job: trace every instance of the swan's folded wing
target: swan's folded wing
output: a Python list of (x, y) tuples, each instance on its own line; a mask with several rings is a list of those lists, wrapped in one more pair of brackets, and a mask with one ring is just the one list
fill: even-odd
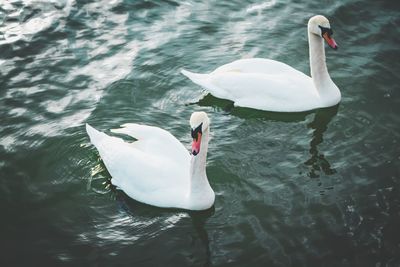
[[(153, 127), (138, 125), (125, 125), (125, 130), (113, 131), (126, 134), (137, 133), (144, 140), (131, 143), (127, 142), (120, 138), (107, 135), (88, 125), (86, 127), (91, 141), (97, 149), (107, 169), (112, 177), (112, 183), (121, 189), (131, 197), (141, 202), (159, 206), (179, 206), (185, 197), (181, 192), (187, 192), (190, 181), (189, 177), (190, 169), (190, 158), (189, 154), (182, 144), (166, 131)], [(145, 148), (149, 145), (148, 149), (138, 149), (136, 143), (141, 145)], [(180, 193), (180, 197), (175, 197)]]
[(182, 162), (177, 162), (173, 153), (167, 157), (164, 155), (150, 154), (140, 150), (135, 147), (124, 142), (119, 142), (114, 139), (104, 139), (101, 145), (103, 150), (99, 150), (100, 155), (108, 171), (112, 177), (111, 182), (131, 197), (141, 202), (160, 206), (164, 205), (164, 202), (171, 206), (177, 205), (179, 203), (170, 203), (165, 199), (165, 195), (177, 195), (170, 192), (176, 190), (177, 192), (186, 191), (189, 186), (189, 176), (190, 160)]
[(190, 157), (188, 150), (184, 147), (180, 141), (175, 138), (172, 134), (167, 131), (157, 127), (138, 124), (130, 123), (121, 125), (120, 129), (112, 129), (111, 131), (115, 133), (124, 134), (134, 137), (139, 140), (133, 143), (134, 147), (144, 152), (149, 154), (162, 155), (174, 155), (174, 159), (175, 159), (179, 162), (187, 161)]
[[(281, 74), (270, 75), (257, 73), (245, 73), (225, 72), (214, 75), (213, 82), (214, 86), (219, 88), (218, 92), (225, 92), (225, 98), (232, 100), (236, 106), (264, 109), (272, 111), (302, 111), (303, 107), (312, 105), (318, 98), (318, 93), (314, 88), (311, 78), (305, 75), (293, 76), (288, 76)], [(216, 93), (211, 89), (209, 89), (212, 94)]]

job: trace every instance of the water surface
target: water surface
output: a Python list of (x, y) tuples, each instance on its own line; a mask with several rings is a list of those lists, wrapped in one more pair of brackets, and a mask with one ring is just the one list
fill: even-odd
[[(342, 266), (400, 266), (400, 148), (399, 42), (400, 10), (397, 1), (193, 1), (31, 1), (0, 1), (0, 156), (1, 266)], [(203, 212), (161, 209), (138, 203), (106, 183), (110, 178), (95, 148), (90, 144), (84, 128), (86, 121), (104, 131), (127, 122), (138, 122), (161, 127), (171, 132), (189, 148), (190, 138), (188, 119), (193, 111), (206, 111), (212, 120), (207, 169), (210, 183), (216, 193), (215, 207)], [(282, 61), (308, 74), (309, 68), (306, 23), (313, 14), (323, 14), (330, 19), (339, 50), (326, 50), (330, 75), (342, 92), (342, 102), (337, 107), (296, 114), (274, 113), (234, 107), (231, 102), (213, 97), (179, 73), (181, 67), (204, 73), (238, 58), (263, 57)]]

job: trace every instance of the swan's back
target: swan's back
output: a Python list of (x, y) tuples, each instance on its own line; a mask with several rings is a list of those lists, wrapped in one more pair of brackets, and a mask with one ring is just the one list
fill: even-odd
[(280, 75), (282, 74), (298, 76), (303, 78), (308, 76), (286, 64), (281, 62), (269, 59), (259, 58), (251, 58), (249, 59), (243, 59), (237, 60), (219, 67), (212, 72), (212, 74), (218, 74), (226, 72), (251, 73), (256, 74), (254, 73), (273, 75)]

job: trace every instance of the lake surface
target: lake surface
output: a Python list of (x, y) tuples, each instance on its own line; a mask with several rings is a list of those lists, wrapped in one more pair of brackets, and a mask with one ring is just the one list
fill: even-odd
[[(216, 1), (68, 1), (4, 1), (0, 2), (0, 234), (0, 266), (400, 266), (400, 52), (400, 1)], [(110, 177), (96, 150), (90, 143), (84, 128), (86, 121), (104, 132), (128, 122), (138, 122), (161, 127), (171, 132), (189, 148), (191, 140), (188, 121), (192, 111), (206, 111), (211, 119), (211, 140), (209, 146), (207, 174), (216, 195), (215, 205), (211, 210), (196, 212), (157, 208), (139, 203), (109, 185)], [(213, 97), (178, 72), (184, 67), (195, 72), (208, 72), (221, 65), (240, 58), (263, 57), (282, 61), (309, 75), (308, 48), (306, 26), (308, 19), (315, 14), (323, 14), (330, 19), (339, 50), (335, 51), (326, 47), (328, 69), (333, 80), (342, 91), (342, 100), (339, 106), (305, 113), (274, 113), (233, 107), (232, 102)]]

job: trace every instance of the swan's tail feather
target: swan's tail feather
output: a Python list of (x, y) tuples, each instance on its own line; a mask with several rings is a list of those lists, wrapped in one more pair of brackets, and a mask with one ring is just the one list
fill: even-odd
[(95, 145), (96, 146), (100, 143), (102, 139), (103, 139), (108, 136), (104, 133), (97, 130), (88, 124), (86, 122), (86, 129), (87, 133), (89, 136), (91, 143)]
[(203, 74), (195, 73), (188, 71), (182, 68), (181, 73), (187, 77), (195, 83), (198, 84), (203, 84), (207, 79), (208, 81), (209, 75), (207, 74)]

